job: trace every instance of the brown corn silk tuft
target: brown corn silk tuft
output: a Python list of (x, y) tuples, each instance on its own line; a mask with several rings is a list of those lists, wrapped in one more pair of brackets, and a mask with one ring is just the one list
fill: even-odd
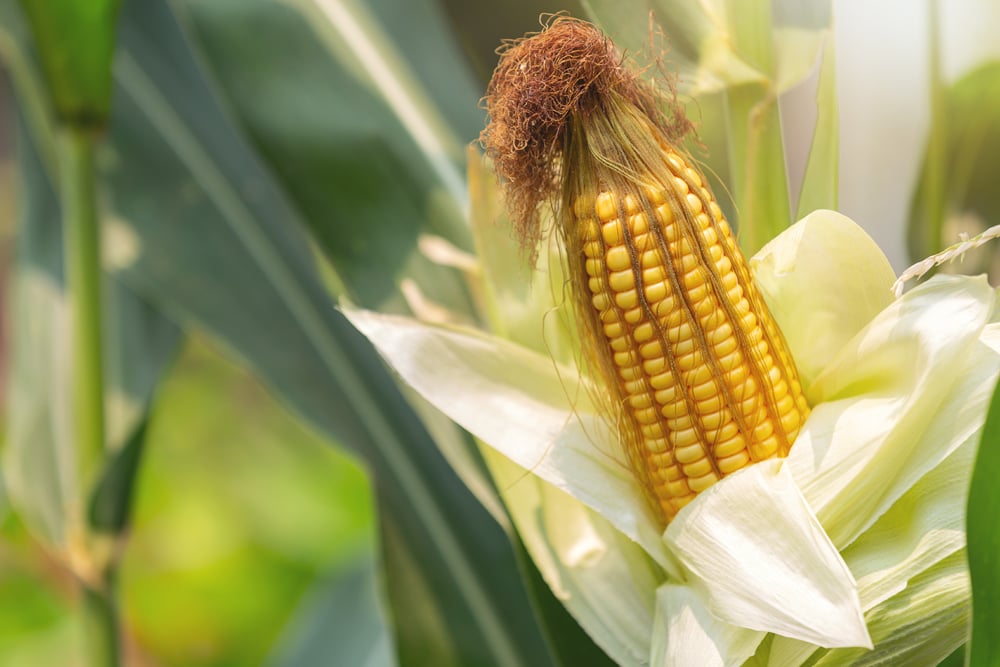
[(756, 461), (787, 454), (809, 410), (787, 345), (755, 286), (745, 260), (703, 176), (674, 144), (690, 126), (678, 108), (663, 112), (660, 95), (627, 66), (611, 42), (595, 26), (567, 17), (557, 17), (541, 32), (505, 45), (485, 99), (490, 121), (481, 138), (504, 185), (507, 204), (523, 247), (533, 258), (541, 235), (539, 210), (550, 205), (563, 243), (588, 366), (601, 386), (599, 400), (617, 426), (627, 460), (654, 512), (665, 525), (698, 493), (716, 481)]

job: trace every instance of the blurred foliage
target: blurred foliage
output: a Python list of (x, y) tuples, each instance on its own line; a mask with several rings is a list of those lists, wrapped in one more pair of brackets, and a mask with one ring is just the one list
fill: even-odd
[[(139, 477), (130, 542), (123, 563), (122, 586), (129, 664), (212, 666), (261, 664), (287, 633), (294, 633), (294, 608), (327, 579), (370, 557), (374, 539), (370, 484), (358, 463), (300, 424), (244, 370), (227, 361), (201, 339), (192, 342), (162, 387), (158, 415), (149, 426), (147, 455)], [(9, 516), (4, 524), (0, 544), (0, 664), (33, 666), (80, 664), (72, 578)]]
[[(910, 210), (908, 237), (911, 260), (917, 261), (957, 242), (961, 235), (974, 236), (1000, 221), (1000, 191), (995, 184), (1000, 170), (1000, 124), (996, 123), (1000, 106), (1000, 62), (992, 61), (979, 66), (942, 91), (942, 112), (931, 130), (932, 137), (940, 135), (941, 148), (940, 187), (941, 204), (934, 209), (928, 208), (927, 199), (936, 171), (930, 167), (935, 158), (929, 140), (922, 176), (914, 193)], [(993, 244), (964, 255), (961, 266), (944, 267), (964, 273), (989, 272), (994, 283), (1000, 280), (1000, 253)]]

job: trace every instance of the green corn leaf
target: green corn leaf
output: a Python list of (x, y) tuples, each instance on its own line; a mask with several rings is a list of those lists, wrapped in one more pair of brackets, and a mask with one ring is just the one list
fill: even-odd
[[(435, 265), (418, 250), (421, 235), (437, 234), (466, 249), (472, 246), (463, 212), (466, 199), (462, 144), (472, 139), (481, 121), (475, 89), (431, 2), (409, 3), (382, 1), (377, 6), (386, 6), (382, 16), (351, 0), (323, 0), (280, 3), (259, 0), (187, 1), (182, 5), (191, 21), (197, 43), (234, 113), (288, 195), (356, 303), (391, 309), (403, 277), (415, 280), (430, 300), (465, 314), (471, 309), (464, 281), (454, 270)], [(426, 29), (421, 34), (408, 27), (408, 39), (398, 42), (399, 27), (409, 20)], [(378, 19), (391, 17), (391, 34)], [(435, 89), (420, 84), (433, 81)]]
[(376, 574), (372, 562), (360, 562), (348, 571), (337, 574), (326, 581), (320, 581), (306, 597), (291, 624), (291, 628), (268, 663), (268, 667), (309, 667), (326, 664), (353, 665), (368, 667), (394, 667), (397, 663), (392, 637), (384, 623), (378, 605)]
[[(245, 361), (292, 407), (328, 434), (362, 454), (374, 474), (379, 503), (382, 544), (401, 664), (545, 665), (551, 658), (537, 628), (507, 536), (453, 473), (373, 352), (336, 310), (323, 284), (306, 231), (320, 223), (302, 219), (303, 206), (273, 176), (267, 152), (256, 153), (221, 105), (170, 9), (157, 0), (132, 0), (124, 9), (116, 74), (115, 107), (107, 147), (98, 158), (110, 188), (107, 203), (119, 235), (130, 239), (130, 251), (114, 259), (115, 275), (184, 325), (204, 328)], [(413, 243), (412, 234), (385, 246), (369, 246), (371, 261), (388, 277), (402, 271)], [(348, 141), (353, 137), (345, 130), (330, 140), (329, 156), (349, 156), (360, 170), (366, 154)], [(428, 212), (402, 195), (394, 216), (418, 227)], [(322, 222), (343, 227), (359, 224), (349, 205)], [(364, 277), (346, 272), (348, 288), (364, 295)], [(380, 114), (380, 97), (368, 96), (367, 114)], [(365, 300), (383, 301), (387, 294), (372, 290)], [(300, 35), (308, 39), (311, 28), (299, 19)], [(359, 185), (325, 181), (347, 191)], [(422, 162), (411, 169), (428, 171)]]
[(829, 34), (823, 52), (816, 97), (817, 115), (812, 142), (799, 196), (796, 218), (801, 219), (813, 211), (821, 209), (837, 210), (839, 175), (839, 127), (836, 89), (834, 38)]
[[(940, 111), (933, 114), (921, 176), (911, 202), (908, 223), (908, 245), (912, 259), (916, 261), (958, 241), (960, 234), (975, 235), (1000, 221), (1000, 192), (996, 187), (996, 175), (1000, 169), (1000, 128), (995, 121), (1000, 111), (1000, 60), (983, 64), (940, 92)], [(990, 270), (992, 262), (991, 246), (964, 255), (958, 270), (969, 274)]]
[(1000, 525), (996, 519), (1000, 514), (1000, 497), (996, 481), (1000, 475), (1000, 392), (995, 392), (990, 406), (972, 475), (967, 514), (967, 547), (973, 594), (971, 639), (967, 648), (967, 666), (972, 667), (989, 667), (1000, 665), (1000, 636), (995, 632), (1000, 618)]

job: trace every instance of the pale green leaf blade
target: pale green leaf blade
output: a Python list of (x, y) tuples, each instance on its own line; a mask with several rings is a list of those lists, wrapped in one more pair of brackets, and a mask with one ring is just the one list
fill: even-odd
[(817, 115), (812, 141), (800, 191), (796, 216), (801, 219), (813, 211), (823, 209), (837, 210), (839, 178), (839, 125), (836, 82), (835, 42), (831, 34), (826, 34), (816, 96)]
[(872, 667), (888, 665), (936, 665), (956, 649), (965, 639), (964, 635), (969, 622), (968, 600), (970, 595), (968, 574), (963, 553), (957, 553), (933, 568), (913, 578), (906, 589), (892, 599), (893, 603), (881, 606), (866, 616), (873, 640), (877, 643), (877, 650), (842, 649), (826, 652), (813, 664), (823, 667), (836, 667), (847, 664), (858, 667)]
[(1000, 357), (994, 348), (993, 324), (985, 325), (994, 307), (994, 292), (983, 278), (941, 277), (918, 287), (892, 303), (834, 357), (815, 382), (808, 395), (815, 407), (798, 437), (788, 459), (797, 483), (836, 545), (843, 547), (850, 543), (907, 490), (982, 427), (986, 402), (1000, 370)]
[(247, 362), (302, 415), (362, 453), (375, 471), (382, 512), (383, 544), (389, 556), (388, 579), (400, 654), (406, 664), (547, 664), (550, 659), (522, 586), (508, 538), (455, 477), (371, 350), (335, 311), (314, 264), (315, 257), (295, 208), (223, 111), (169, 8), (164, 3), (137, 0), (126, 7), (121, 26), (123, 49), (118, 61), (115, 116), (108, 149), (101, 156), (103, 171), (111, 186), (108, 202), (114, 218), (131, 237), (131, 251), (115, 257), (115, 274), (183, 324), (206, 329)]
[[(663, 575), (638, 544), (619, 532), (608, 521), (576, 499), (520, 467), (495, 450), (484, 447), (484, 454), (524, 544), (554, 594), (595, 642), (619, 665), (642, 665), (646, 660), (653, 619), (653, 592), (663, 579)], [(588, 662), (567, 664), (596, 664), (592, 656)]]
[[(1000, 167), (1000, 133), (995, 120), (1000, 110), (1000, 62), (992, 61), (984, 64), (939, 93), (942, 110), (935, 110), (920, 178), (911, 201), (908, 219), (908, 246), (912, 261), (918, 261), (952, 244), (963, 233), (972, 236), (1000, 220), (1000, 201), (994, 177)], [(989, 247), (966, 255), (961, 263), (948, 267), (949, 271), (971, 274), (991, 270), (996, 251)]]
[(468, 431), (518, 464), (601, 513), (626, 535), (639, 542), (659, 561), (665, 560), (656, 525), (604, 419), (588, 410), (588, 394), (575, 370), (557, 366), (548, 357), (476, 330), (429, 325), (411, 319), (356, 310), (347, 310), (348, 317), (410, 386)]
[(854, 579), (837, 550), (800, 493), (782, 460), (770, 460), (742, 469), (708, 488), (678, 514), (664, 534), (664, 540), (691, 576), (686, 579), (707, 595), (706, 606), (714, 617), (740, 627), (783, 635), (825, 646), (870, 646)]
[[(689, 0), (674, 2), (662, 0), (632, 5), (623, 5), (612, 0), (584, 0), (583, 5), (589, 16), (608, 33), (620, 48), (631, 54), (639, 54), (639, 59), (648, 58), (650, 49), (658, 48), (650, 42), (652, 37), (650, 16), (666, 38), (667, 53), (666, 57), (669, 68), (678, 75), (682, 92), (693, 95), (702, 95), (718, 91), (731, 86), (763, 81), (767, 75), (745, 59), (734, 45), (730, 16), (720, 3), (706, 3)], [(653, 58), (661, 55), (654, 51)]]
[(895, 276), (884, 254), (862, 228), (841, 214), (830, 211), (816, 211), (797, 223), (767, 245), (749, 261), (756, 281), (790, 348), (805, 389), (809, 388), (829, 361), (860, 331), (893, 300), (891, 289)]
[(779, 110), (776, 95), (753, 84), (730, 89), (726, 92), (728, 116), (726, 141), (730, 158), (730, 172), (729, 185), (734, 195), (737, 211), (736, 224), (740, 246), (747, 255), (752, 255), (791, 224), (792, 220)]
[[(862, 535), (841, 553), (858, 582), (858, 590), (867, 619), (884, 618), (891, 611), (892, 622), (883, 619), (881, 626), (888, 634), (921, 617), (934, 627), (944, 645), (954, 646), (964, 641), (968, 634), (967, 624), (956, 621), (956, 617), (968, 617), (968, 599), (963, 612), (959, 600), (943, 605), (915, 608), (908, 617), (901, 601), (909, 599), (906, 588), (965, 550), (965, 506), (969, 485), (969, 476), (976, 450), (976, 436), (973, 436), (945, 460), (916, 483)], [(799, 665), (816, 651), (816, 646), (783, 638), (775, 638), (770, 647), (768, 665)], [(884, 655), (900, 648), (880, 645), (876, 651)]]
[(697, 591), (690, 586), (675, 584), (667, 584), (657, 589), (657, 609), (649, 664), (654, 667), (683, 667), (694, 664), (704, 667), (736, 667), (743, 664), (754, 652), (764, 637), (764, 633), (735, 626), (719, 620), (706, 607), (702, 598)]

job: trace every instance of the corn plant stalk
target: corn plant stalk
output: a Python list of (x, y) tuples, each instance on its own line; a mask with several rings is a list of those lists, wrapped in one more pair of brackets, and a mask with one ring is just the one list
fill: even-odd
[[(76, 447), (78, 484), (84, 489), (90, 488), (105, 457), (104, 395), (100, 251), (100, 230), (96, 209), (94, 171), (94, 149), (98, 133), (85, 126), (70, 125), (60, 137), (60, 168), (65, 246), (66, 281), (71, 305), (72, 369), (72, 410)], [(117, 618), (112, 585), (116, 566), (112, 557), (107, 563), (97, 563), (96, 580), (84, 582), (85, 595), (84, 612), (92, 665), (113, 667), (119, 664)]]
[(85, 482), (103, 456), (104, 449), (103, 378), (103, 352), (101, 344), (101, 313), (100, 238), (94, 197), (93, 132), (71, 127), (61, 136), (61, 166), (63, 217), (66, 235), (65, 259), (67, 285), (71, 300), (73, 363), (72, 377), (74, 425), (78, 443), (80, 481)]
[(120, 662), (118, 614), (115, 597), (116, 587), (114, 583), (116, 574), (112, 569), (102, 583), (101, 588), (86, 586), (84, 590), (84, 615), (85, 629), (88, 645), (90, 664), (94, 667), (117, 667)]

